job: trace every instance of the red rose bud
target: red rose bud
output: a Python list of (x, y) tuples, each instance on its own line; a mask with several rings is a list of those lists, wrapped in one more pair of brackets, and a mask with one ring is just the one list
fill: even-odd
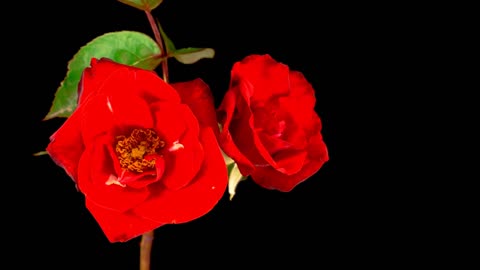
[(250, 55), (241, 61), (234, 64), (231, 74), (230, 86), (217, 112), (218, 120), (222, 126), (222, 130), (219, 136), (219, 142), (224, 152), (236, 162), (242, 175), (249, 176), (262, 187), (287, 192), (317, 172), (329, 158), (327, 148), (321, 133), (321, 120), (314, 109), (316, 100), (314, 90), (311, 85), (300, 72), (290, 70), (288, 66), (277, 62), (268, 55)]
[[(223, 196), (228, 180), (227, 172), (221, 151), (210, 123), (215, 119), (213, 101), (203, 100), (201, 110), (193, 101), (192, 108), (182, 100), (178, 92), (153, 72), (116, 63), (108, 59), (92, 59), (91, 67), (84, 69), (79, 86), (79, 102), (75, 111), (51, 137), (47, 150), (52, 159), (65, 170), (85, 196), (86, 206), (99, 224), (110, 242), (124, 242), (166, 224), (187, 222), (200, 217), (210, 211)], [(191, 95), (207, 96), (208, 86), (200, 80), (180, 84), (183, 92), (190, 88)]]

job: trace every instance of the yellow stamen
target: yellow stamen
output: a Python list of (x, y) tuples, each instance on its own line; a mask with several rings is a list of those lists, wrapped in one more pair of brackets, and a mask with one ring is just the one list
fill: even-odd
[(161, 149), (165, 146), (165, 142), (161, 140), (153, 130), (149, 129), (134, 129), (129, 137), (123, 136), (117, 136), (117, 143), (115, 148), (118, 159), (122, 168), (129, 171), (140, 173), (155, 167), (155, 159), (145, 159), (146, 155), (158, 154)]

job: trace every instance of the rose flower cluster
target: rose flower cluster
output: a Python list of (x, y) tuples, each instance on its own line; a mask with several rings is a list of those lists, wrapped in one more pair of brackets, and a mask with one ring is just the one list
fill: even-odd
[(46, 150), (55, 163), (62, 167), (75, 183), (78, 189), (85, 197), (86, 206), (100, 226), (110, 242), (124, 242), (166, 224), (184, 223), (205, 215), (219, 202), (228, 185), (229, 177), (224, 154), (233, 160), (244, 177), (248, 177), (264, 188), (287, 192), (317, 172), (329, 158), (327, 149), (321, 133), (322, 126), (320, 118), (315, 111), (315, 94), (313, 88), (300, 72), (290, 70), (288, 66), (278, 62), (268, 55), (250, 55), (232, 67), (230, 84), (219, 107), (215, 108), (213, 97), (208, 85), (199, 78), (188, 82), (167, 83), (153, 71), (117, 63), (107, 58), (92, 59), (90, 67), (84, 68), (78, 88), (78, 103), (74, 112), (50, 138), (50, 142)]

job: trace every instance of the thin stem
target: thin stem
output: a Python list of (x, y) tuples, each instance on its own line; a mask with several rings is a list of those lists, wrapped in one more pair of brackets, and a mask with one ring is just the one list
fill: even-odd
[[(168, 83), (169, 79), (168, 72), (168, 66), (165, 47), (161, 35), (160, 30), (153, 17), (150, 10), (146, 9), (145, 12), (149, 22), (154, 34), (155, 40), (159, 47), (161, 52), (161, 56), (164, 57), (162, 63), (162, 68), (163, 80)], [(141, 239), (140, 246), (140, 270), (150, 270), (151, 258), (151, 253), (154, 236), (154, 230), (152, 230), (143, 234)]]
[(156, 24), (154, 19), (150, 10), (145, 10), (146, 15), (148, 19), (150, 25), (153, 31), (154, 36), (157, 43), (161, 51), (161, 55), (165, 58), (162, 62), (162, 69), (163, 77), (164, 81), (168, 83), (168, 66), (165, 47), (157, 24)]
[(153, 230), (143, 234), (141, 239), (140, 246), (140, 270), (150, 270), (151, 254), (152, 245), (154, 237), (154, 232)]

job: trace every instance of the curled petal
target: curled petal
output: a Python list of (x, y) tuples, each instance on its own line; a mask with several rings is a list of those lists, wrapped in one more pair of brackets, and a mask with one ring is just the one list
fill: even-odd
[(232, 133), (230, 131), (230, 127), (236, 125), (234, 118), (235, 109), (238, 97), (238, 92), (233, 90), (227, 92), (224, 97), (222, 102), (217, 112), (218, 118), (222, 126), (222, 130), (218, 136), (218, 140), (224, 152), (230, 157), (235, 160), (239, 167), (243, 167), (242, 173), (247, 176), (249, 171), (253, 170), (254, 166), (252, 162), (242, 153), (235, 143), (232, 137)]
[(144, 188), (153, 183), (159, 181), (162, 177), (165, 170), (165, 161), (163, 157), (157, 155), (155, 158), (155, 170), (151, 170), (141, 173), (133, 173), (123, 169), (118, 179), (119, 183), (128, 187), (138, 189)]
[(300, 171), (294, 174), (287, 174), (275, 169), (272, 167), (266, 167), (258, 168), (251, 174), (252, 180), (264, 188), (278, 190), (284, 192), (290, 191), (296, 186), (315, 174), (329, 159), (327, 148), (320, 134), (311, 139), (308, 149), (308, 155)]

